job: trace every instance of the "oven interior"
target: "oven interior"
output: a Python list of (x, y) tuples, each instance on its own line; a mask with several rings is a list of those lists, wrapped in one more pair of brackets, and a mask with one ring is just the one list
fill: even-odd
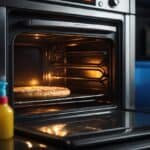
[(120, 104), (121, 100), (119, 89), (120, 82), (117, 46), (114, 39), (103, 36), (86, 34), (67, 33), (41, 32), (24, 32), (17, 35), (14, 41), (14, 71), (13, 69), (14, 77), (13, 89), (14, 97), (14, 102), (17, 112), (25, 115), (47, 113), (54, 113), (66, 110), (73, 110), (92, 107), (115, 106)]

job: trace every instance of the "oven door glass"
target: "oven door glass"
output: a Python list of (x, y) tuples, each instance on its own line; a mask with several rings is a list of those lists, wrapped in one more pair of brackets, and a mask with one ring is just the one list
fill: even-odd
[(147, 138), (149, 131), (150, 121), (150, 117), (149, 113), (136, 112), (130, 111), (120, 111), (108, 110), (110, 111), (100, 112), (92, 116), (92, 115), (87, 114), (84, 116), (80, 115), (62, 119), (56, 117), (50, 120), (49, 116), (44, 118), (31, 120), (18, 122), (16, 127), (18, 132), (22, 135), (28, 135), (27, 137), (31, 136), (32, 138), (40, 140), (49, 144), (54, 144), (57, 146), (67, 146), (71, 149), (72, 147), (76, 149), (88, 149), (99, 148), (105, 144), (114, 144), (122, 142), (123, 143), (126, 141), (130, 142), (136, 139), (142, 140)]
[(42, 140), (45, 142), (54, 144), (58, 146), (60, 145), (63, 146), (82, 146), (94, 144), (98, 143), (100, 144), (104, 142), (105, 141), (109, 141), (117, 139), (122, 135), (126, 135), (127, 137), (127, 132), (130, 128), (131, 127), (124, 122), (127, 122), (132, 125), (132, 121), (133, 117), (131, 112), (127, 112), (110, 110), (106, 111), (100, 112), (94, 115), (90, 114), (82, 115), (82, 114), (69, 117), (66, 116), (65, 118), (56, 117), (52, 119), (48, 117), (43, 117), (39, 119), (35, 119), (31, 121), (30, 119), (17, 121), (16, 128), (19, 134), (24, 135), (29, 135), (35, 139)]
[[(119, 50), (117, 42), (117, 29), (115, 26), (111, 26), (92, 24), (74, 23), (64, 22), (68, 29), (62, 30), (63, 25), (56, 21), (47, 21), (33, 20), (25, 24), (31, 28), (39, 26), (45, 28), (51, 27), (51, 31), (45, 32), (38, 31), (34, 32), (22, 32), (15, 37), (14, 44), (14, 80), (13, 87), (15, 106), (23, 109), (16, 110), (25, 114), (28, 106), (28, 114), (53, 113), (68, 109), (73, 109), (85, 107), (92, 107), (110, 105), (115, 105), (120, 103), (119, 97), (121, 93), (120, 90), (120, 75), (119, 56)], [(56, 25), (57, 31), (52, 30), (54, 25)]]

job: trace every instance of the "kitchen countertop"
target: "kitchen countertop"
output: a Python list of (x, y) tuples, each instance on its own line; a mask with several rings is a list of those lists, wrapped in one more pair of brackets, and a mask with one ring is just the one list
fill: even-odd
[(57, 149), (53, 147), (49, 145), (49, 146), (40, 142), (35, 142), (37, 141), (30, 140), (30, 138), (26, 138), (15, 136), (15, 138), (14, 139), (4, 140), (2, 141), (1, 139), (0, 144), (0, 150), (55, 150)]
[[(4, 141), (0, 141), (0, 150), (66, 150), (66, 148), (57, 147), (57, 148), (53, 146), (45, 144), (40, 142), (36, 142), (28, 138), (24, 138), (16, 136), (15, 139), (12, 139)], [(103, 150), (122, 150), (123, 147), (128, 150), (128, 149), (131, 150), (146, 148), (150, 148), (150, 136), (149, 139), (146, 139), (134, 141), (129, 141), (121, 143), (118, 143), (100, 146), (92, 147), (93, 148), (88, 147), (88, 149), (86, 146), (85, 150)], [(77, 149), (79, 150), (81, 148)], [(84, 150), (83, 147), (82, 150)]]

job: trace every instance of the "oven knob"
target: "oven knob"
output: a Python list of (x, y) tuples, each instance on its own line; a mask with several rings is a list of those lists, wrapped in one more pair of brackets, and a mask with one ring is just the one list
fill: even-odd
[(103, 7), (103, 1), (99, 1), (98, 4), (99, 7)]
[(109, 4), (111, 7), (115, 7), (119, 5), (120, 1), (118, 0), (109, 0)]

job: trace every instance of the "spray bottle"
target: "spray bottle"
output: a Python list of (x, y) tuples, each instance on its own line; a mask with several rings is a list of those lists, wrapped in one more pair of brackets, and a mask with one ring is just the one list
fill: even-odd
[(7, 83), (4, 81), (0, 81), (0, 140), (3, 140), (8, 139), (13, 137), (14, 133), (14, 114), (12, 109), (9, 105), (8, 102), (8, 98), (6, 94), (6, 89)]

